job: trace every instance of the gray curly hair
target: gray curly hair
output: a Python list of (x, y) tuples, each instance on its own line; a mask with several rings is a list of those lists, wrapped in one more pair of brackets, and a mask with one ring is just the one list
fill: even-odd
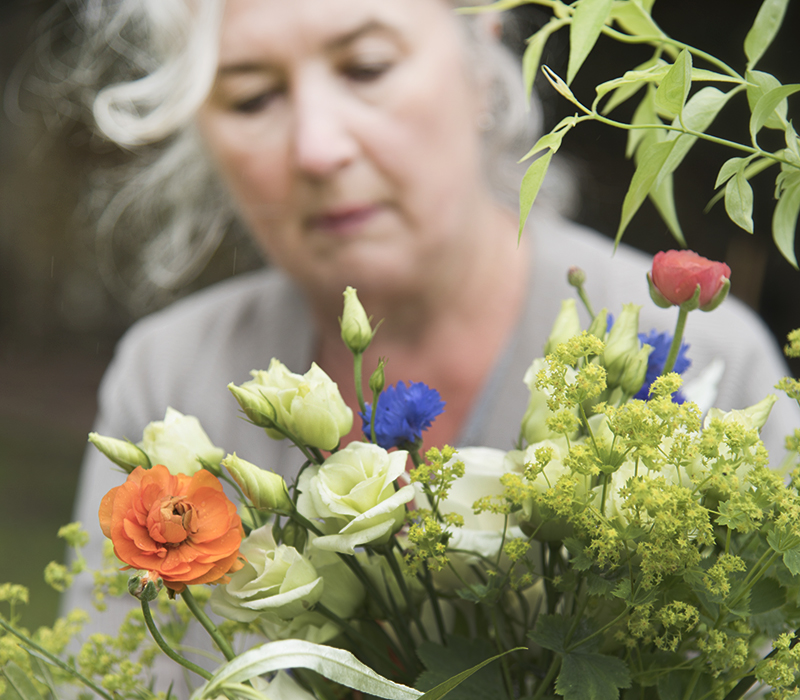
[[(199, 275), (236, 219), (236, 214), (194, 127), (194, 115), (210, 91), (216, 72), (218, 35), (224, 0), (62, 0), (60, 21), (51, 23), (41, 42), (47, 47), (46, 90), (39, 83), (39, 94), (48, 92), (56, 120), (88, 122), (96, 134), (130, 154), (123, 166), (101, 169), (94, 175), (88, 205), (97, 221), (96, 241), (100, 271), (107, 286), (139, 313), (149, 310)], [(515, 208), (522, 171), (517, 163), (540, 129), (541, 115), (538, 101), (527, 102), (517, 56), (478, 28), (475, 15), (461, 15), (474, 68), (490, 86), (490, 108), (483, 120), (485, 176), (499, 202)], [(68, 9), (70, 33), (64, 34), (63, 9)], [(58, 34), (62, 48), (55, 50), (54, 34)], [(549, 191), (569, 191), (562, 183)]]

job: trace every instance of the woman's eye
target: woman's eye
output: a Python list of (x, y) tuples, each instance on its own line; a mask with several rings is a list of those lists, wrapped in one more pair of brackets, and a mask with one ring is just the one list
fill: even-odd
[(358, 82), (369, 82), (378, 79), (388, 71), (393, 65), (388, 61), (376, 61), (374, 62), (353, 64), (345, 67), (343, 73), (351, 80)]
[(269, 90), (249, 98), (235, 102), (233, 105), (233, 110), (239, 113), (246, 114), (251, 114), (263, 111), (273, 102), (280, 92), (276, 90)]

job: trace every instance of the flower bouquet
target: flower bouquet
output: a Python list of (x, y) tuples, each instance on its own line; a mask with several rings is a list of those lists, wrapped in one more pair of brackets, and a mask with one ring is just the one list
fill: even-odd
[[(117, 635), (93, 635), (76, 655), (66, 645), (82, 624), (78, 611), (34, 636), (14, 627), (14, 607), (24, 596), (17, 586), (3, 586), (0, 597), (12, 605), (0, 643), (4, 684), (25, 700), (58, 696), (61, 682), (80, 682), (107, 700), (171, 695), (147, 670), (161, 651), (195, 679), (193, 699), (377, 697), (404, 700), (416, 698), (620, 698), (739, 698), (756, 683), (783, 698), (795, 694), (800, 658), (795, 630), (800, 624), (800, 470), (785, 475), (770, 469), (760, 434), (775, 397), (743, 410), (706, 413), (681, 394), (682, 326), (690, 310), (713, 310), (727, 295), (729, 269), (687, 251), (656, 255), (649, 283), (654, 303), (681, 308), (675, 335), (639, 335), (637, 305), (627, 305), (614, 321), (604, 308), (581, 330), (574, 301), (564, 302), (542, 357), (534, 360), (524, 379), (531, 392), (516, 448), (508, 452), (480, 447), (431, 449), (421, 455), (422, 433), (444, 408), (436, 390), (414, 383), (385, 387), (382, 361), (369, 378), (370, 403), (359, 382), (362, 357), (375, 332), (353, 289), (346, 290), (341, 335), (352, 352), (364, 440), (340, 445), (354, 418), (335, 385), (316, 364), (303, 376), (291, 373), (277, 359), (242, 385), (229, 387), (254, 430), (296, 444), (301, 470), (293, 482), (213, 446), (196, 420), (173, 411), (147, 428), (140, 444), (92, 434), (90, 440), (129, 476), (99, 503), (100, 522), (118, 560), (96, 576), (99, 594), (129, 592), (141, 601)], [(190, 620), (197, 620), (216, 648), (210, 668), (185, 658), (183, 638)], [(53, 565), (48, 578), (64, 586), (83, 566), (79, 556), (70, 569)], [(787, 470), (797, 466), (800, 430), (790, 440)], [(62, 533), (77, 548), (86, 544), (77, 524)], [(568, 277), (586, 303), (581, 270), (572, 269)], [(800, 401), (800, 382), (786, 379), (780, 387)], [(791, 335), (788, 351), (800, 355), (800, 331)]]

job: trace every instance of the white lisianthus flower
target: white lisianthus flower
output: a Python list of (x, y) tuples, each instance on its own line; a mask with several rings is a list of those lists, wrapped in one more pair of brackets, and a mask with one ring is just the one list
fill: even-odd
[[(262, 396), (274, 410), (274, 421), (277, 426), (292, 434), (304, 444), (326, 450), (335, 449), (341, 438), (349, 433), (353, 422), (353, 411), (344, 403), (337, 385), (315, 362), (304, 375), (292, 373), (279, 360), (272, 358), (268, 371), (252, 371), (253, 380), (244, 383), (241, 388)], [(267, 433), (275, 439), (282, 439), (286, 436), (278, 430), (267, 428)]]
[(211, 610), (225, 618), (249, 623), (260, 616), (277, 621), (291, 619), (307, 611), (322, 598), (324, 581), (312, 563), (294, 548), (282, 545), (276, 547), (268, 525), (253, 531), (241, 544), (240, 551), (247, 561), (241, 569), (232, 574), (228, 583), (216, 587), (210, 600)]
[(415, 492), (413, 486), (407, 485), (395, 491), (394, 481), (405, 472), (407, 451), (388, 452), (375, 444), (355, 442), (331, 455), (322, 465), (315, 465), (302, 472), (298, 484), (301, 493), (296, 508), (306, 518), (322, 521), (325, 535), (314, 540), (314, 547), (353, 555), (355, 547), (368, 544), (384, 544), (402, 525), (404, 518), (404, 505), (414, 498)]
[(184, 474), (190, 476), (202, 468), (200, 459), (212, 465), (218, 466), (226, 452), (212, 443), (196, 417), (184, 414), (168, 406), (164, 421), (155, 421), (148, 424), (143, 431), (143, 440), (136, 445), (147, 454), (151, 464), (164, 464), (172, 474)]

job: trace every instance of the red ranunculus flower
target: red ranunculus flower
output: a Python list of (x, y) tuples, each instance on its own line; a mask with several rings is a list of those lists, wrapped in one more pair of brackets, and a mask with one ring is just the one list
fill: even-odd
[(730, 268), (727, 264), (709, 260), (690, 250), (672, 250), (658, 253), (653, 258), (652, 272), (648, 276), (651, 286), (651, 295), (657, 304), (664, 306), (684, 304), (692, 299), (699, 284), (700, 290), (698, 305), (701, 310), (710, 310), (718, 305), (724, 298), (729, 287)]
[(190, 477), (183, 474), (172, 475), (164, 465), (156, 465), (148, 470), (138, 467), (130, 474), (124, 484), (109, 491), (102, 500), (99, 512), (100, 523), (104, 534), (112, 540), (117, 557), (130, 567), (156, 572), (168, 588), (180, 593), (186, 585), (217, 582), (227, 574), (240, 568), (239, 547), (244, 534), (235, 506), (226, 496), (218, 479), (203, 469)]

